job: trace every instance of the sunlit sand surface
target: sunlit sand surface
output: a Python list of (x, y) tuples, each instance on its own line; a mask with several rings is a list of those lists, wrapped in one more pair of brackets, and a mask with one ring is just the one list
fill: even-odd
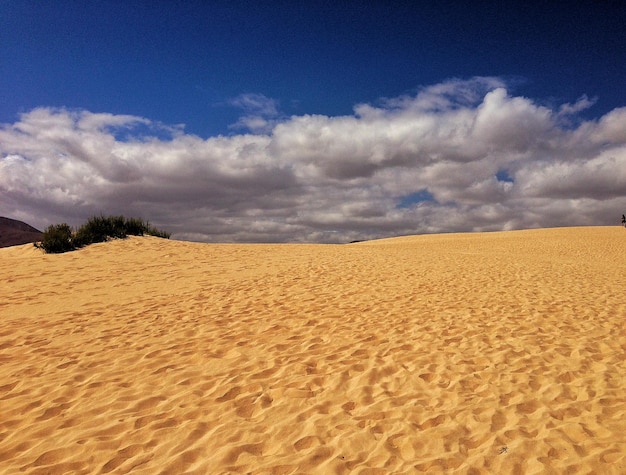
[(626, 229), (616, 226), (406, 237), (347, 245), (211, 245), (137, 237), (95, 245), (64, 255), (44, 255), (30, 245), (0, 249), (0, 473), (5, 474), (218, 474), (222, 473), (321, 474), (451, 473), (458, 474), (626, 474)]

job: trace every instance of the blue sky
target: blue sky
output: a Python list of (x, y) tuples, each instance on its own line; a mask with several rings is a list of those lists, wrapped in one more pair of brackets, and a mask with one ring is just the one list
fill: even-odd
[(92, 213), (134, 213), (172, 230), (175, 238), (208, 241), (300, 241), (329, 242), (423, 232), (477, 231), (576, 224), (610, 224), (626, 210), (625, 163), (622, 120), (626, 103), (625, 4), (617, 1), (545, 2), (512, 1), (362, 2), (240, 2), (0, 1), (0, 213), (41, 227), (60, 220), (76, 224)]

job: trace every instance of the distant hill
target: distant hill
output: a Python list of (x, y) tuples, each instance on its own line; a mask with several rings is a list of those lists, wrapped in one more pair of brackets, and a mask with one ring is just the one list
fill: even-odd
[(0, 248), (31, 243), (41, 240), (42, 235), (43, 233), (35, 228), (23, 222), (4, 217), (0, 217)]

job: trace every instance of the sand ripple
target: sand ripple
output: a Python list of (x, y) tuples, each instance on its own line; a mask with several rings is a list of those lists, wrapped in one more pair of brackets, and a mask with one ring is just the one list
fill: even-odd
[(0, 251), (0, 473), (61, 474), (314, 473), (603, 474), (626, 474), (626, 230), (606, 227), (397, 238), (353, 245), (209, 245), (139, 238), (94, 245), (74, 253), (48, 257), (25, 245)]

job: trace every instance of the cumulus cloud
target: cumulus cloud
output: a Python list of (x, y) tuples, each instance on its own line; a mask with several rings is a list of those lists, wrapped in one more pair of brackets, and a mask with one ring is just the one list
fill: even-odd
[(174, 238), (204, 241), (271, 242), (340, 242), (403, 234), (494, 230), (571, 225), (615, 224), (626, 208), (626, 110), (620, 107), (595, 120), (566, 121), (593, 104), (584, 96), (576, 103), (547, 108), (528, 98), (512, 96), (499, 78), (475, 78), (467, 81), (455, 80), (424, 88), (413, 95), (355, 106), (354, 115), (333, 117), (315, 114), (281, 118), (277, 102), (259, 94), (244, 94), (231, 102), (245, 112), (238, 127), (246, 127), (247, 133), (205, 139), (185, 133), (181, 126), (167, 126), (141, 117), (41, 108), (23, 114), (17, 122), (0, 127), (0, 213), (41, 227), (63, 221), (76, 225), (92, 214), (122, 214), (142, 217), (172, 232)]

